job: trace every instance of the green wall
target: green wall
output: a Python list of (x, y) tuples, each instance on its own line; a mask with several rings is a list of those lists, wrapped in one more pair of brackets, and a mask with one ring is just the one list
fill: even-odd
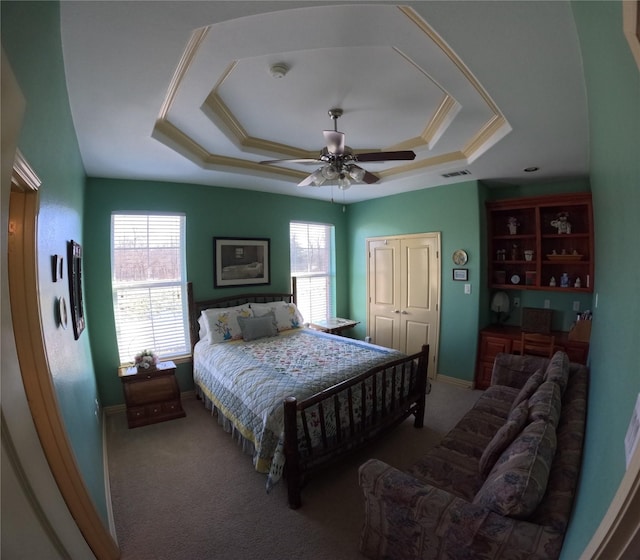
[(622, 32), (622, 2), (576, 2), (572, 4), (582, 51), (590, 121), (590, 176), (594, 205), (596, 253), (596, 289), (599, 304), (595, 307), (590, 356), (591, 378), (585, 453), (575, 511), (569, 529), (562, 556), (566, 560), (578, 558), (596, 530), (612, 499), (625, 472), (624, 439), (635, 401), (640, 390), (640, 371), (638, 367), (638, 345), (640, 329), (640, 267), (638, 263), (638, 218), (640, 214), (640, 73)]
[[(479, 301), (481, 290), (481, 269), (482, 255), (480, 237), (480, 204), (478, 183), (472, 181), (415, 191), (350, 205), (348, 209), (350, 268), (350, 317), (362, 322), (356, 329), (356, 337), (365, 337), (367, 305), (366, 298), (366, 238), (379, 236), (435, 232), (441, 232), (441, 316), (438, 373), (468, 381), (473, 379), (479, 321)], [(464, 295), (464, 282), (453, 282), (452, 275), (453, 263), (450, 256), (458, 248), (466, 249), (468, 256), (469, 282), (472, 286), (471, 295)]]
[[(182, 212), (186, 214), (187, 278), (192, 282), (196, 299), (207, 299), (240, 293), (270, 291), (290, 291), (289, 222), (294, 220), (328, 223), (335, 225), (337, 294), (336, 306), (338, 315), (348, 314), (348, 251), (346, 217), (341, 205), (290, 196), (198, 185), (89, 178), (87, 182), (85, 209), (85, 227), (84, 264), (86, 304), (91, 311), (91, 342), (100, 394), (105, 405), (123, 403), (122, 388), (117, 375), (118, 357), (112, 301), (111, 280), (110, 228), (112, 212), (133, 210)], [(271, 285), (265, 286), (213, 289), (213, 236), (271, 238)], [(179, 364), (177, 376), (182, 390), (193, 389), (191, 364)]]
[(27, 102), (24, 124), (19, 141), (19, 148), (42, 182), (39, 193), (40, 206), (38, 220), (38, 271), (43, 333), (58, 403), (76, 460), (92, 499), (106, 524), (107, 518), (103, 464), (101, 416), (95, 403), (98, 397), (89, 338), (89, 327), (76, 342), (71, 326), (65, 330), (57, 326), (53, 307), (58, 297), (65, 297), (69, 303), (68, 275), (65, 270), (64, 281), (52, 282), (51, 255), (66, 255), (67, 241), (72, 239), (83, 243), (84, 169), (81, 160), (69, 107), (60, 41), (59, 4), (55, 2), (5, 2), (1, 3), (2, 44)]
[[(198, 298), (232, 293), (213, 290), (211, 237), (215, 235), (253, 235), (272, 238), (273, 289), (288, 288), (288, 221), (294, 219), (335, 223), (336, 227), (338, 290), (338, 312), (361, 320), (355, 335), (364, 337), (366, 311), (365, 238), (375, 236), (436, 231), (442, 232), (442, 314), (439, 373), (472, 380), (478, 327), (487, 323), (488, 295), (485, 278), (484, 199), (505, 196), (526, 196), (547, 190), (585, 190), (585, 183), (521, 187), (505, 192), (472, 182), (444, 186), (351, 205), (343, 215), (342, 206), (285, 196), (191, 185), (91, 179), (83, 191), (84, 177), (68, 105), (59, 33), (58, 2), (2, 2), (2, 43), (28, 103), (20, 148), (43, 181), (39, 222), (40, 286), (44, 333), (59, 403), (83, 477), (100, 511), (105, 516), (100, 425), (93, 416), (97, 387), (105, 405), (121, 402), (110, 287), (109, 217), (112, 210), (178, 210), (187, 213), (188, 271)], [(572, 6), (581, 44), (589, 106), (591, 155), (590, 184), (594, 202), (596, 253), (595, 287), (598, 297), (591, 343), (591, 381), (585, 453), (578, 497), (562, 555), (563, 560), (577, 559), (599, 524), (625, 472), (623, 440), (640, 383), (635, 348), (640, 330), (639, 268), (633, 259), (637, 252), (637, 220), (640, 213), (640, 77), (622, 32), (621, 3), (605, 2), (573, 2)], [(50, 254), (65, 254), (68, 239), (80, 240), (85, 250), (85, 297), (88, 327), (77, 342), (71, 331), (57, 328), (52, 316), (56, 297), (69, 295), (66, 283), (51, 283), (49, 273)], [(472, 295), (464, 296), (461, 283), (451, 281), (451, 253), (460, 246), (468, 251)], [(181, 365), (180, 381), (183, 388), (189, 388), (189, 369)]]

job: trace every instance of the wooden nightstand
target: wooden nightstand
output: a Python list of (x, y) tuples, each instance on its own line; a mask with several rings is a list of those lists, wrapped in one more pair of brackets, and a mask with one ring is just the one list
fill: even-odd
[(139, 373), (135, 367), (119, 368), (119, 376), (122, 382), (127, 412), (128, 427), (133, 428), (186, 416), (181, 404), (179, 387), (175, 376), (176, 366), (172, 361), (158, 363), (156, 371)]
[(351, 328), (359, 324), (359, 321), (341, 318), (329, 318), (329, 319), (316, 322), (317, 323), (310, 323), (309, 326), (314, 329), (333, 334), (340, 334), (343, 330)]

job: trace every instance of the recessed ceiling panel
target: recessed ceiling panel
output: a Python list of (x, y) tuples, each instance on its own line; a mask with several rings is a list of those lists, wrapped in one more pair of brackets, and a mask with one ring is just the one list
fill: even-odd
[[(396, 149), (413, 149), (418, 157), (409, 165), (371, 164), (371, 168), (389, 177), (399, 172), (405, 175), (450, 162), (471, 161), (505, 135), (511, 129), (488, 93), (444, 41), (412, 9), (386, 5), (367, 6), (368, 26), (360, 26), (360, 11), (353, 6), (311, 7), (242, 18), (195, 30), (168, 91), (154, 136), (206, 169), (223, 162), (231, 170), (287, 175), (281, 167), (255, 167), (259, 159), (315, 157), (323, 146), (322, 131), (334, 128), (327, 111), (335, 106), (344, 110), (337, 129), (346, 134), (346, 143), (357, 152)], [(269, 69), (275, 64), (283, 65), (282, 77), (274, 77)], [(291, 172), (301, 167), (291, 165)]]

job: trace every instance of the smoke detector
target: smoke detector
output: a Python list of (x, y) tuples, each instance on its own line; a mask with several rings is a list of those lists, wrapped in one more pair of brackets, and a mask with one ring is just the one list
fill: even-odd
[(277, 63), (272, 65), (269, 69), (269, 71), (272, 77), (278, 79), (282, 78), (286, 75), (290, 68), (284, 63)]

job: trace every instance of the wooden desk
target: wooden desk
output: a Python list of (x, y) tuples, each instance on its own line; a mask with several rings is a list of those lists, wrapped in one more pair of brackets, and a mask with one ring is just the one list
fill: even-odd
[[(494, 361), (497, 353), (506, 353), (519, 354), (521, 349), (521, 328), (516, 326), (491, 326), (480, 330), (475, 378), (475, 389), (486, 389), (490, 384)], [(568, 339), (568, 332), (560, 331), (552, 331), (551, 334), (555, 336), (555, 351), (561, 350), (566, 352), (571, 362), (586, 364), (589, 350), (589, 343)]]
[(156, 371), (139, 373), (135, 367), (119, 368), (119, 376), (122, 382), (127, 412), (128, 427), (133, 428), (186, 416), (181, 404), (179, 387), (175, 375), (176, 367), (173, 361), (158, 363)]
[(357, 325), (359, 321), (335, 317), (309, 324), (310, 327), (321, 331), (333, 334), (341, 334), (346, 329), (352, 328)]

